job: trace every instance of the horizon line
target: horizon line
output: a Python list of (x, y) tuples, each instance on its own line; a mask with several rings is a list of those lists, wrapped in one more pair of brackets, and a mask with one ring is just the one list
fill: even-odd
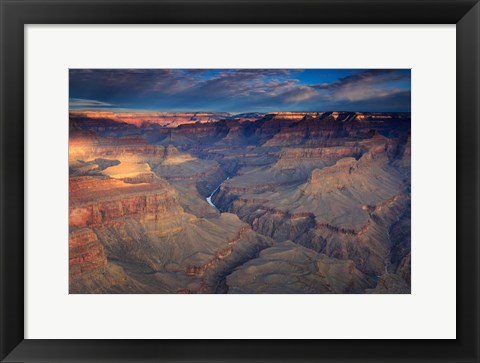
[(79, 112), (96, 112), (125, 113), (198, 113), (221, 114), (237, 115), (242, 114), (252, 114), (256, 113), (261, 114), (265, 114), (285, 112), (297, 113), (332, 112), (346, 112), (353, 113), (351, 112), (366, 113), (411, 113), (411, 111), (404, 111), (400, 110), (394, 111), (363, 110), (357, 110), (353, 111), (349, 110), (299, 110), (301, 111), (293, 110), (265, 111), (242, 111), (238, 112), (226, 111), (218, 111), (194, 110), (196, 111), (188, 110), (179, 111), (153, 110), (131, 110), (127, 109), (119, 111), (120, 110), (115, 110), (103, 109), (99, 110), (95, 109), (69, 109), (69, 113)]

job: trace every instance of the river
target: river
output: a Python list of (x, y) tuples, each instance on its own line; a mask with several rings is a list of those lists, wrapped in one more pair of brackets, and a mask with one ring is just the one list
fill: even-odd
[(223, 180), (211, 194), (210, 196), (206, 198), (207, 203), (216, 209), (219, 210), (212, 201), (212, 199), (213, 195), (217, 192), (223, 183), (231, 177), (227, 177), (227, 178)]

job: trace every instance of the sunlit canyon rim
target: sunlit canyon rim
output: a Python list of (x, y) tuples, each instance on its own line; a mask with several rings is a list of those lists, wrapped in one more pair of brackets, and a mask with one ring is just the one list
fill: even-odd
[[(309, 70), (129, 70), (70, 70), (69, 156), (69, 293), (110, 293), (351, 294), (410, 293), (411, 277), (411, 117), (399, 94), (409, 92), (410, 72), (402, 70), (342, 70), (320, 70), (308, 76)], [(216, 102), (229, 105), (234, 112), (217, 107), (218, 111), (210, 112)], [(302, 111), (315, 106), (322, 110), (329, 106), (344, 107), (325, 111)], [(363, 111), (377, 103), (379, 111)], [(185, 111), (178, 111), (177, 102), (183, 104)], [(154, 102), (148, 110), (144, 101)], [(250, 112), (236, 112), (242, 106)], [(224, 86), (215, 89), (214, 82)]]

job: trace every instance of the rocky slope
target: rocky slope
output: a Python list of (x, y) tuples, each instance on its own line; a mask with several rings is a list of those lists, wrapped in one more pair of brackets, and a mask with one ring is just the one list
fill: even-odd
[(299, 246), (289, 241), (279, 243), (272, 247), (263, 250), (258, 257), (242, 265), (226, 278), (230, 293), (292, 293), (296, 294), (307, 293), (354, 293), (363, 292), (367, 289), (376, 285), (375, 281), (357, 269), (353, 261), (330, 258), (323, 254), (319, 254), (310, 249)]

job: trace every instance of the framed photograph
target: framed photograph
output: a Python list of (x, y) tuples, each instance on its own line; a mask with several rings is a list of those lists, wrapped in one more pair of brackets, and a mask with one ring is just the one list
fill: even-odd
[(2, 362), (188, 361), (327, 362), (479, 362), (479, 150), (480, 6), (478, 1), (222, 1), (1, 1), (2, 18), (1, 67), (1, 308), (0, 358)]

